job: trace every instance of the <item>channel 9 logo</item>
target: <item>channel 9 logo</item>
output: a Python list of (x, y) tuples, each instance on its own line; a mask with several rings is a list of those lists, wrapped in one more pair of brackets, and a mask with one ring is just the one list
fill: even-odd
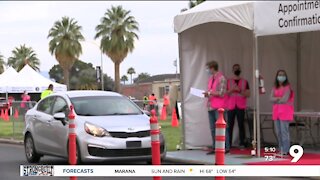
[(53, 170), (53, 166), (51, 165), (24, 165), (23, 168), (23, 176), (53, 176), (54, 171)]

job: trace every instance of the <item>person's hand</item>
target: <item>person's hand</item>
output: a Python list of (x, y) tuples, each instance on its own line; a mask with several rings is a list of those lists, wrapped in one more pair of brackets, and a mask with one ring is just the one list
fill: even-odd
[(204, 92), (203, 93), (205, 97), (209, 97), (210, 92), (208, 91)]
[(240, 91), (240, 93), (242, 96), (246, 96), (245, 91)]
[(278, 103), (279, 102), (281, 98), (279, 97), (273, 97), (275, 98), (275, 102)]
[(240, 88), (237, 86), (236, 85), (233, 89), (234, 92), (240, 92)]

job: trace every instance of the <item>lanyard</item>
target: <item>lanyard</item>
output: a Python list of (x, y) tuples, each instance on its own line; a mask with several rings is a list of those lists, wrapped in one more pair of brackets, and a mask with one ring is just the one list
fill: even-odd
[(213, 76), (212, 81), (211, 88), (209, 89), (212, 89), (213, 85), (215, 80)]

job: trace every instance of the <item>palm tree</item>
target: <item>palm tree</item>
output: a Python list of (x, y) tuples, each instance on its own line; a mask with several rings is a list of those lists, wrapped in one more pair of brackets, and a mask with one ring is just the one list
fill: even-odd
[(82, 53), (82, 48), (80, 42), (84, 40), (84, 38), (81, 32), (82, 27), (77, 24), (78, 23), (74, 18), (70, 18), (65, 16), (66, 17), (62, 17), (61, 21), (56, 21), (53, 26), (50, 30), (47, 38), (51, 38), (49, 45), (49, 50), (52, 55), (54, 54), (59, 64), (63, 70), (64, 82), (69, 90), (69, 77), (70, 71), (73, 65), (78, 58)]
[[(205, 1), (207, 0), (189, 0), (189, 5), (188, 3), (189, 9), (190, 9), (200, 4)], [(188, 9), (188, 8), (184, 8), (179, 11), (182, 12), (189, 10)]]
[(121, 78), (121, 81), (123, 81), (124, 85), (127, 80), (128, 82), (128, 77), (125, 75), (124, 74)]
[(131, 67), (127, 70), (127, 74), (129, 74), (131, 78), (131, 85), (132, 83), (132, 74), (135, 74), (136, 73), (134, 68), (132, 67)]
[(24, 45), (20, 45), (20, 47), (16, 47), (12, 52), (12, 56), (8, 58), (8, 62), (7, 64), (12, 67), (18, 71), (19, 71), (27, 64), (35, 70), (37, 71), (41, 70), (39, 68), (40, 62), (36, 54), (32, 48), (30, 47), (26, 47), (25, 43)]
[(121, 62), (125, 59), (129, 52), (132, 52), (134, 48), (134, 44), (135, 40), (139, 38), (136, 32), (139, 31), (138, 23), (133, 16), (130, 15), (130, 11), (123, 9), (122, 6), (115, 6), (117, 7), (112, 6), (110, 10), (109, 8), (99, 22), (102, 22), (94, 28), (97, 32), (94, 39), (101, 38), (100, 47), (103, 53), (105, 53), (112, 60), (114, 64), (115, 74), (115, 91), (118, 92), (120, 91), (120, 66)]
[(206, 0), (189, 0), (189, 7), (190, 9), (200, 4)]
[(6, 64), (4, 58), (4, 56), (0, 54), (0, 73), (1, 75), (4, 71), (4, 67)]

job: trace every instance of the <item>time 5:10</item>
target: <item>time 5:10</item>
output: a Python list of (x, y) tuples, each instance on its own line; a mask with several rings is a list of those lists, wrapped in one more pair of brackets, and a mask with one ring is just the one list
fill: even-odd
[(276, 153), (276, 148), (274, 147), (265, 147), (264, 150), (265, 153)]

